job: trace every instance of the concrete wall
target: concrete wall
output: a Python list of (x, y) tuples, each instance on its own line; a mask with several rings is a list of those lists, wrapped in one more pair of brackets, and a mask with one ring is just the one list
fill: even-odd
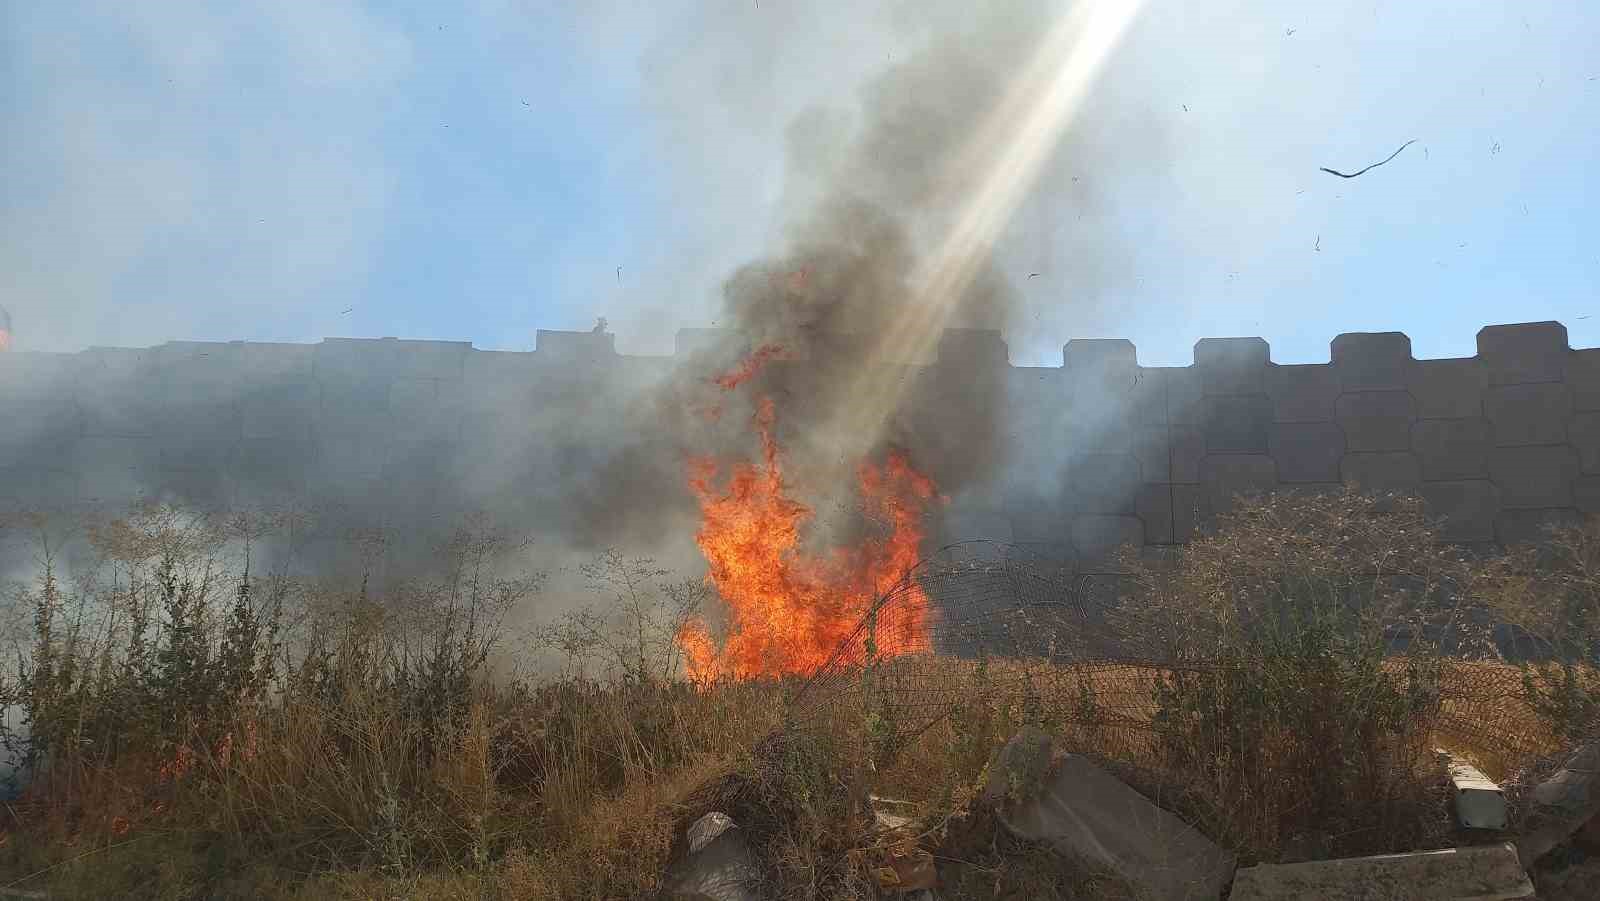
[[(962, 392), (938, 387), (980, 377), (1005, 379), (1007, 462), (983, 491), (968, 494), (946, 518), (944, 538), (982, 537), (1052, 544), (1083, 558), (1127, 539), (1154, 545), (1181, 543), (1237, 490), (1355, 484), (1419, 492), (1448, 519), (1450, 536), (1464, 542), (1512, 541), (1532, 536), (1543, 523), (1600, 511), (1600, 349), (1572, 350), (1560, 323), (1489, 326), (1478, 333), (1476, 357), (1416, 361), (1404, 333), (1353, 333), (1333, 339), (1329, 364), (1277, 365), (1261, 338), (1215, 338), (1198, 341), (1192, 366), (1141, 368), (1127, 340), (1075, 340), (1065, 345), (1060, 367), (1012, 367), (997, 332), (949, 332), (909, 418), (928, 413), (928, 440), (967, 441), (936, 408), (962, 403)], [(616, 423), (621, 404), (682, 360), (617, 355), (610, 334), (541, 331), (533, 353), (491, 352), (452, 342), (332, 339), (313, 345), (175, 342), (149, 349), (96, 348), (70, 355), (0, 354), (0, 504), (121, 504), (145, 493), (222, 506), (309, 498), (348, 506), (353, 518), (403, 524), (429, 515), (506, 504), (553, 477)], [(716, 341), (715, 333), (685, 330), (678, 358)], [(540, 433), (543, 412), (562, 410), (562, 434)]]

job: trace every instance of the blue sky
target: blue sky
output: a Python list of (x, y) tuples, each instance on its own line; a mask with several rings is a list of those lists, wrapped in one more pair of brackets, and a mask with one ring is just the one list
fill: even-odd
[[(607, 315), (624, 351), (668, 353), (675, 328), (716, 321), (720, 279), (739, 264), (778, 250), (798, 196), (784, 159), (792, 121), (817, 104), (850, 115), (872, 78), (941, 34), (961, 31), (965, 4), (936, 0), (863, 3), (479, 0), (443, 15), (436, 4), (8, 4), (0, 18), (0, 302), (14, 313), (19, 351), (153, 344), (169, 339), (314, 341), (332, 335), (470, 340), (482, 348), (529, 348), (535, 328), (585, 328)], [(1326, 361), (1328, 341), (1340, 331), (1406, 330), (1419, 357), (1468, 355), (1481, 324), (1559, 318), (1576, 346), (1600, 346), (1600, 61), (1600, 12), (1581, 2), (1311, 4), (1150, 0), (1083, 113), (1083, 139), (1058, 159), (995, 250), (1024, 302), (1008, 331), (1015, 362), (1056, 363), (1068, 337), (1130, 337), (1146, 364), (1185, 364), (1198, 337), (1262, 334), (1281, 363)], [(1089, 275), (1061, 245), (1091, 230), (1098, 252)], [(1390, 164), (1346, 181), (1317, 168), (1358, 169), (1416, 140)]]

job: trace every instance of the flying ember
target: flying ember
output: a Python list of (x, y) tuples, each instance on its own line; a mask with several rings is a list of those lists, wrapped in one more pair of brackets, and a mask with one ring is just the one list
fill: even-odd
[[(784, 477), (783, 454), (775, 435), (777, 412), (771, 398), (758, 395), (752, 422), (760, 438), (761, 460), (729, 465), (725, 482), (717, 481), (722, 466), (706, 456), (690, 460), (687, 483), (699, 502), (702, 521), (696, 539), (709, 566), (708, 577), (727, 606), (727, 635), (719, 648), (702, 622), (694, 621), (678, 635), (693, 678), (742, 677), (813, 672), (822, 666), (841, 642), (850, 636), (877, 594), (901, 581), (918, 564), (927, 508), (939, 498), (933, 481), (915, 468), (905, 452), (892, 449), (881, 464), (863, 462), (857, 469), (856, 486), (861, 513), (875, 524), (874, 534), (855, 545), (812, 556), (800, 548), (803, 529), (813, 517), (813, 509), (792, 496)], [(908, 603), (909, 618), (877, 642), (880, 653), (895, 655), (930, 649), (926, 603)], [(766, 362), (782, 355), (781, 347), (767, 344), (713, 383), (727, 392), (750, 380)]]

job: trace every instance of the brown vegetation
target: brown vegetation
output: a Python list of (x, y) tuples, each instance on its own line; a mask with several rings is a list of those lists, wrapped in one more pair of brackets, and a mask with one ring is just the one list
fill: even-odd
[[(1594, 531), (1563, 533), (1549, 549), (1467, 559), (1443, 544), (1414, 502), (1349, 494), (1251, 499), (1168, 565), (1136, 564), (1117, 627), (1161, 665), (1096, 664), (996, 657), (899, 659), (950, 704), (927, 728), (885, 739), (870, 690), (819, 710), (797, 701), (799, 680), (689, 684), (675, 678), (677, 647), (663, 640), (705, 596), (644, 562), (607, 554), (592, 568), (601, 603), (552, 623), (537, 639), (565, 663), (563, 676), (542, 680), (495, 677), (506, 611), (537, 593), (539, 579), (506, 568), (514, 542), (475, 522), (445, 544), (436, 578), (374, 589), (369, 582), (314, 583), (249, 568), (237, 554), (276, 524), (258, 517), (222, 519), (148, 506), (89, 530), (98, 565), (63, 580), (47, 518), (13, 520), (37, 538), (41, 572), (17, 599), (30, 617), (24, 661), (5, 683), (6, 701), (26, 711), (36, 777), (0, 825), (0, 884), (72, 897), (610, 899), (650, 898), (696, 816), (721, 809), (746, 829), (776, 895), (787, 898), (874, 898), (866, 861), (886, 846), (863, 803), (869, 793), (904, 799), (917, 815), (917, 842), (934, 852), (951, 898), (1122, 897), (1114, 879), (1002, 835), (970, 805), (995, 749), (1025, 723), (1044, 725), (1251, 862), (1421, 847), (1446, 840), (1434, 746), (1445, 744), (1507, 779), (1587, 729), (1596, 696), (1589, 659), (1600, 583)], [(1568, 657), (1540, 668), (1508, 665), (1471, 639), (1487, 608), (1564, 642)], [(1395, 623), (1411, 624), (1416, 639), (1400, 653), (1390, 641)]]

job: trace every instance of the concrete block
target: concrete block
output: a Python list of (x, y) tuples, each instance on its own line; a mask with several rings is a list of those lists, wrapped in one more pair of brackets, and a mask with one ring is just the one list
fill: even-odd
[(1173, 525), (1173, 541), (1177, 543), (1186, 543), (1194, 538), (1209, 521), (1212, 514), (1210, 508), (1206, 506), (1207, 498), (1201, 486), (1196, 484), (1172, 484), (1171, 489)]
[(159, 459), (159, 446), (153, 439), (132, 437), (84, 437), (73, 443), (62, 459), (63, 467), (79, 476), (83, 500), (105, 505), (125, 504), (139, 498), (145, 491), (144, 474), (153, 468)]
[(379, 475), (388, 457), (388, 446), (379, 435), (350, 431), (323, 429), (318, 431), (316, 438), (320, 481), (336, 483), (352, 480), (374, 478)]
[(1126, 412), (1126, 408), (1117, 409), (1109, 408), (1103, 403), (1088, 408), (1075, 406), (1068, 412), (1069, 447), (1072, 452), (1087, 454), (1130, 454), (1133, 450), (1133, 435)]
[(0, 392), (8, 386), (23, 385), (61, 387), (70, 386), (80, 371), (87, 365), (86, 358), (97, 352), (108, 351), (140, 353), (119, 348), (113, 349), (92, 347), (78, 354), (39, 352), (6, 352), (0, 355)]
[(402, 379), (390, 384), (389, 403), (392, 419), (391, 433), (396, 444), (409, 445), (430, 441), (459, 439), (465, 415), (462, 406), (442, 396), (441, 383), (459, 390), (459, 383), (445, 383), (429, 379)]
[(397, 346), (397, 355), (400, 366), (395, 374), (399, 377), (447, 379), (462, 379), (465, 359), (473, 350), (470, 342), (457, 342), (426, 340), (401, 340), (392, 342)]
[[(360, 381), (375, 380), (386, 381), (397, 378), (463, 378), (465, 359), (474, 352), (469, 342), (410, 341), (391, 338), (366, 339), (328, 338), (315, 346), (312, 355), (313, 373), (318, 380)], [(585, 335), (589, 333), (554, 333)], [(560, 352), (553, 352), (550, 356), (560, 356)]]
[(1340, 476), (1340, 464), (1345, 451), (1344, 433), (1337, 424), (1329, 422), (1287, 423), (1278, 422), (1271, 426), (1269, 438), (1270, 453), (1277, 463), (1278, 480), (1283, 483), (1337, 481)]
[(1483, 478), (1487, 476), (1487, 457), (1491, 442), (1491, 430), (1488, 421), (1482, 418), (1418, 420), (1412, 428), (1411, 446), (1418, 459), (1423, 480), (1439, 480)]
[(1009, 514), (1005, 511), (967, 507), (969, 508), (947, 510), (939, 525), (943, 545), (964, 541), (977, 540), (1009, 542), (1015, 539), (1015, 527)]
[(1132, 342), (1125, 339), (1072, 339), (1063, 346), (1063, 365), (1073, 382), (1095, 388), (1121, 392), (1131, 387), (1138, 377), (1136, 349)]
[(317, 444), (306, 436), (298, 438), (253, 439), (240, 442), (230, 462), (229, 471), (238, 483), (256, 491), (277, 494), (296, 494), (305, 492), (308, 474), (321, 468)]
[(1270, 346), (1261, 337), (1239, 337), (1235, 338), (1205, 338), (1196, 343), (1194, 351), (1194, 368), (1200, 375), (1203, 393), (1207, 395), (1222, 394), (1258, 394), (1264, 391), (1266, 370), (1270, 365)]
[(1594, 475), (1587, 475), (1575, 479), (1573, 483), (1573, 490), (1574, 504), (1581, 513), (1600, 513), (1600, 476)]
[(1133, 424), (1149, 426), (1165, 426), (1168, 422), (1168, 369), (1140, 367), (1136, 372), (1132, 388), (1129, 395), (1130, 416)]
[(1491, 326), (1481, 329), (1477, 335), (1478, 356), (1486, 365), (1490, 386), (1562, 381), (1570, 351), (1566, 328), (1555, 321)]
[(1139, 460), (1128, 454), (1091, 453), (1075, 457), (1068, 468), (1067, 484), (1069, 501), (1076, 512), (1093, 513), (1132, 514), (1136, 497), (1141, 481)]
[(1176, 424), (1200, 425), (1206, 411), (1202, 404), (1203, 388), (1200, 372), (1192, 367), (1186, 368), (1172, 368), (1166, 370), (1168, 422)]
[(939, 368), (957, 367), (999, 368), (1009, 365), (1008, 349), (1000, 330), (980, 329), (946, 328), (938, 341), (936, 364)]
[(1600, 739), (1591, 737), (1572, 750), (1560, 769), (1534, 788), (1530, 795), (1522, 837), (1518, 842), (1518, 849), (1524, 861), (1530, 866), (1600, 815)]
[(0, 512), (18, 509), (41, 509), (48, 510), (74, 507), (80, 499), (80, 478), (78, 473), (64, 468), (50, 468), (36, 466), (0, 468)]
[(1170, 484), (1145, 484), (1141, 488), (1137, 504), (1137, 514), (1144, 524), (1145, 543), (1152, 545), (1163, 545), (1188, 542), (1193, 536), (1203, 516), (1199, 486), (1190, 484)]
[(1423, 482), (1418, 492), (1426, 501), (1430, 513), (1444, 517), (1440, 537), (1453, 542), (1486, 542), (1494, 540), (1496, 518), (1501, 510), (1499, 489), (1486, 479)]
[(737, 825), (723, 813), (711, 811), (690, 826), (685, 836), (686, 855), (672, 866), (665, 880), (665, 897), (671, 901), (759, 901), (761, 896), (757, 889), (761, 879), (760, 867)]
[(1143, 484), (1140, 489), (1136, 504), (1136, 513), (1144, 525), (1144, 543), (1148, 545), (1170, 544), (1175, 541), (1172, 488), (1171, 484)]
[(1571, 393), (1563, 383), (1535, 383), (1489, 387), (1484, 396), (1485, 415), (1492, 424), (1494, 442), (1500, 446), (1511, 446), (1566, 443), (1567, 439), (1567, 423), (1572, 411)]
[(229, 342), (229, 362), (243, 377), (243, 381), (252, 384), (315, 380), (315, 344), (302, 344), (267, 342)]
[(1021, 838), (1049, 845), (1060, 853), (1104, 867), (1138, 888), (1142, 897), (1175, 901), (1219, 898), (1234, 870), (1234, 857), (1173, 814), (1163, 810), (1081, 755), (1066, 754), (1048, 771), (1052, 755), (1048, 738), (1030, 743), (1043, 750), (1011, 755), (1026, 758), (1008, 766), (1004, 751), (989, 771), (1002, 774), (985, 787), (1006, 829)]
[(1275, 421), (1280, 422), (1327, 422), (1335, 419), (1335, 403), (1342, 390), (1337, 370), (1330, 364), (1306, 364), (1302, 365), (1279, 365), (1266, 368), (1265, 378), (1266, 390), (1273, 403)]
[(1347, 449), (1351, 452), (1403, 451), (1410, 449), (1410, 429), (1416, 419), (1414, 402), (1408, 391), (1354, 391), (1341, 395), (1336, 404), (1337, 421), (1344, 430)]
[(224, 468), (229, 464), (233, 451), (241, 439), (238, 419), (232, 407), (191, 409), (164, 409), (154, 440), (159, 448), (160, 465), (179, 468), (212, 467)]
[(410, 417), (420, 410), (429, 410), (437, 404), (439, 396), (438, 379), (427, 379), (400, 378), (389, 382), (387, 386), (387, 400), (388, 408), (399, 417)]
[(1209, 455), (1202, 461), (1201, 476), (1204, 487), (1202, 500), (1207, 514), (1231, 508), (1235, 495), (1247, 493), (1271, 491), (1278, 486), (1276, 463), (1272, 457), (1264, 455)]
[(1567, 358), (1564, 379), (1572, 392), (1574, 409), (1582, 411), (1600, 411), (1600, 349), (1578, 349), (1570, 352)]
[(321, 405), (315, 424), (318, 431), (335, 430), (342, 432), (366, 432), (376, 434), (388, 434), (394, 424), (389, 405), (389, 383), (385, 381), (369, 380), (358, 382), (338, 382), (322, 381), (321, 386)]
[(52, 390), (45, 386), (28, 386), (39, 390), (12, 389), (0, 392), (0, 424), (0, 466), (9, 463), (16, 465), (44, 462), (44, 457), (55, 453), (84, 433), (84, 420), (69, 390)]
[(1145, 482), (1165, 482), (1171, 480), (1171, 451), (1170, 428), (1164, 425), (1142, 425), (1133, 432), (1133, 455), (1139, 462), (1141, 473), (1141, 480)]
[(1513, 845), (1504, 844), (1288, 864), (1264, 864), (1236, 871), (1229, 901), (1300, 901), (1304, 899), (1355, 899), (1423, 901), (1504, 901), (1534, 898), (1534, 889)]
[(162, 367), (158, 378), (146, 387), (155, 393), (164, 409), (196, 409), (230, 407), (235, 404), (240, 393), (242, 382), (240, 375), (220, 359), (208, 356), (185, 358)]
[(1343, 391), (1400, 390), (1407, 388), (1413, 361), (1409, 336), (1399, 332), (1345, 333), (1334, 338), (1330, 346), (1331, 364), (1337, 370)]
[(1568, 439), (1580, 456), (1581, 464), (1584, 472), (1600, 472), (1600, 412), (1580, 412), (1573, 415), (1568, 422)]
[(462, 380), (464, 385), (463, 396), (465, 402), (476, 408), (500, 408), (502, 398), (509, 402), (520, 401), (527, 398), (538, 381), (544, 377), (544, 372), (533, 353), (474, 350), (464, 358)]
[(180, 340), (168, 342), (148, 349), (158, 367), (164, 371), (179, 371), (195, 367), (213, 367), (217, 370), (231, 370), (235, 368), (237, 349), (244, 343), (187, 341)]
[(1203, 405), (1205, 410), (1202, 428), (1208, 454), (1230, 453), (1251, 454), (1262, 454), (1268, 451), (1268, 434), (1273, 414), (1271, 401), (1265, 394), (1250, 395), (1222, 395), (1206, 396)]
[(1124, 515), (1079, 514), (1073, 517), (1071, 531), (1072, 543), (1083, 558), (1099, 558), (1108, 556), (1124, 544), (1130, 544), (1137, 548), (1144, 543), (1144, 522), (1136, 516)]
[(189, 467), (170, 465), (164, 460), (162, 464), (152, 470), (149, 477), (150, 483), (148, 494), (151, 498), (163, 502), (192, 507), (203, 510), (225, 510), (233, 505), (232, 487), (225, 465), (200, 465)]
[(1581, 516), (1574, 508), (1548, 508), (1544, 509), (1505, 509), (1496, 517), (1495, 526), (1496, 541), (1507, 546), (1545, 541), (1550, 528), (1567, 528), (1579, 526), (1582, 522)]
[(1416, 493), (1421, 485), (1421, 472), (1415, 455), (1408, 452), (1387, 452), (1381, 453), (1362, 452), (1346, 454), (1340, 466), (1345, 484), (1354, 485), (1364, 491)]
[(74, 391), (77, 404), (83, 413), (85, 434), (109, 437), (149, 436), (155, 432), (157, 414), (162, 404), (162, 395), (153, 388), (159, 384), (159, 372), (152, 354), (142, 351), (135, 354), (86, 353), (85, 364), (79, 373)]
[(1494, 448), (1489, 454), (1490, 477), (1501, 490), (1503, 504), (1506, 509), (1564, 507), (1573, 504), (1571, 484), (1581, 472), (1577, 452), (1566, 446), (1530, 446), (1524, 447)]
[(1165, 482), (1194, 483), (1199, 481), (1199, 465), (1205, 454), (1205, 443), (1200, 430), (1191, 427), (1178, 425), (1169, 427), (1144, 427), (1135, 435), (1133, 453), (1140, 463), (1142, 480), (1146, 482)]
[(321, 407), (321, 386), (313, 380), (302, 378), (248, 385), (239, 396), (238, 409), (243, 437), (247, 439), (270, 438), (297, 439), (310, 436)]
[(1469, 762), (1445, 751), (1440, 751), (1447, 761), (1447, 768), (1452, 784), (1454, 805), (1457, 821), (1463, 828), (1497, 830), (1504, 829), (1507, 823), (1507, 805), (1502, 789)]
[(1475, 357), (1415, 361), (1412, 369), (1410, 390), (1417, 403), (1417, 415), (1421, 418), (1466, 418), (1482, 416), (1482, 395), (1488, 386), (1488, 373), (1482, 361)]

